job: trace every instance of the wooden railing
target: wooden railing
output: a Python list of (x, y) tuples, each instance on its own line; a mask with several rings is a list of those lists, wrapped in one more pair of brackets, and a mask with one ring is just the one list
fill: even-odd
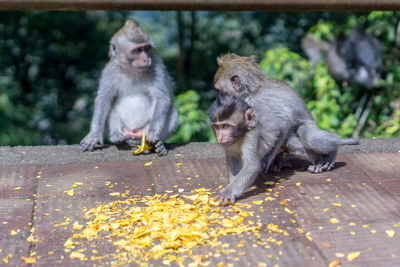
[(400, 0), (0, 0), (0, 10), (97, 10), (198, 10), (221, 11), (236, 11), (240, 10), (257, 11), (361, 11), (384, 10), (400, 10)]

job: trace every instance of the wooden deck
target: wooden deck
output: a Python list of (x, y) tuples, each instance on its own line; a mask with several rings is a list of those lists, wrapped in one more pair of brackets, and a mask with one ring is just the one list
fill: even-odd
[[(331, 171), (314, 175), (304, 171), (305, 163), (300, 161), (292, 161), (293, 167), (282, 172), (259, 177), (254, 187), (248, 191), (238, 200), (238, 204), (249, 204), (247, 209), (254, 212), (246, 221), (262, 222), (258, 234), (250, 233), (222, 236), (220, 246), (201, 246), (193, 249), (193, 255), (185, 255), (185, 265), (238, 266), (327, 266), (331, 263), (339, 263), (343, 266), (400, 266), (400, 153), (391, 152), (339, 154), (335, 168)], [(30, 260), (36, 261), (35, 266), (101, 266), (122, 264), (108, 255), (121, 252), (110, 242), (101, 238), (82, 243), (79, 250), (88, 260), (71, 259), (71, 249), (66, 249), (65, 242), (78, 231), (73, 229), (73, 222), (77, 221), (85, 226), (84, 211), (112, 201), (121, 200), (138, 195), (151, 195), (168, 191), (179, 194), (185, 194), (196, 188), (207, 188), (215, 190), (222, 182), (220, 177), (226, 175), (224, 158), (195, 158), (172, 152), (168, 158), (154, 160), (150, 166), (143, 166), (152, 159), (147, 155), (134, 161), (102, 162), (45, 165), (3, 165), (0, 170), (0, 266), (20, 266)], [(150, 266), (162, 266), (163, 259), (147, 261)], [(227, 213), (232, 211), (231, 205), (220, 208)], [(74, 189), (74, 196), (67, 195), (64, 191)], [(270, 225), (274, 225), (282, 231), (271, 231)], [(114, 192), (129, 193), (124, 196), (115, 196)], [(178, 266), (176, 262), (172, 261), (172, 266)]]

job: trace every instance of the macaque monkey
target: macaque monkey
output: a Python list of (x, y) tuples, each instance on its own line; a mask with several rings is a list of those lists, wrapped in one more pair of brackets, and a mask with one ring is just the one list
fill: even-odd
[[(335, 161), (338, 148), (340, 144), (358, 144), (358, 139), (341, 139), (335, 134), (318, 128), (304, 102), (297, 93), (284, 82), (267, 77), (256, 62), (254, 57), (241, 57), (234, 54), (227, 54), (217, 59), (219, 67), (214, 77), (215, 87), (219, 90), (241, 99), (250, 106), (253, 111), (257, 126), (258, 137), (242, 145), (242, 152), (248, 156), (262, 149), (265, 153), (261, 163), (266, 171), (282, 148), (286, 148), (287, 152), (312, 163), (307, 169), (314, 174), (329, 170), (333, 167)], [(235, 179), (247, 181), (246, 174), (240, 172)], [(254, 156), (251, 160), (259, 162)]]
[(208, 113), (218, 142), (223, 146), (225, 150), (229, 176), (229, 184), (220, 191), (217, 197), (220, 204), (226, 205), (230, 200), (233, 205), (236, 198), (241, 195), (244, 190), (252, 184), (262, 169), (261, 161), (266, 152), (265, 147), (261, 144), (261, 139), (259, 135), (259, 130), (255, 119), (253, 110), (242, 100), (233, 97), (225, 93), (220, 92), (217, 98), (209, 108)]
[(349, 36), (342, 34), (337, 35), (333, 45), (321, 40), (317, 40), (312, 34), (308, 33), (302, 40), (302, 47), (313, 66), (320, 60), (325, 61), (331, 75), (338, 81), (359, 84), (368, 90), (364, 91), (354, 115), (355, 119), (358, 120), (358, 124), (353, 133), (353, 137), (357, 137), (365, 124), (367, 120), (374, 101), (373, 93), (370, 91), (378, 85), (382, 70), (382, 48), (380, 42), (373, 36), (366, 33), (362, 27), (355, 27), (351, 32)]
[(381, 74), (382, 68), (382, 64), (381, 45), (378, 40), (374, 37), (365, 33), (361, 27), (355, 27), (348, 37), (340, 33), (336, 38), (335, 42), (331, 44), (322, 40), (317, 40), (313, 35), (309, 33), (305, 35), (302, 40), (302, 48), (314, 67), (320, 59), (326, 62), (330, 73), (336, 80), (359, 84), (369, 89), (376, 86)]
[(110, 59), (102, 72), (94, 108), (94, 112), (89, 133), (80, 143), (81, 151), (92, 150), (96, 144), (103, 144), (103, 134), (106, 129), (111, 143), (126, 143), (136, 145), (140, 143), (143, 130), (145, 130), (147, 142), (154, 146), (156, 152), (160, 155), (164, 155), (168, 152), (163, 142), (174, 132), (177, 125), (177, 111), (173, 104), (172, 88), (173, 84), (161, 59), (154, 54), (154, 44), (150, 36), (141, 29), (135, 22), (128, 20), (122, 28), (115, 33), (110, 42), (109, 53)]

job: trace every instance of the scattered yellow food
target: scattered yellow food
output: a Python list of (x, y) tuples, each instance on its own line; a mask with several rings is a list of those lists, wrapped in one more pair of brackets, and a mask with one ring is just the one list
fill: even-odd
[(83, 227), (83, 225), (80, 225), (76, 220), (73, 224), (73, 229), (76, 230), (81, 230)]
[[(95, 257), (90, 256), (92, 260), (100, 260), (106, 257), (112, 257), (116, 265), (123, 264), (146, 262), (151, 259), (157, 259), (166, 264), (176, 262), (182, 266), (186, 258), (205, 266), (209, 264), (208, 255), (194, 255), (191, 249), (201, 246), (218, 246), (224, 250), (229, 250), (219, 240), (219, 236), (232, 235), (239, 235), (246, 232), (257, 235), (261, 228), (261, 221), (251, 221), (246, 217), (253, 216), (255, 212), (244, 210), (252, 205), (237, 203), (230, 208), (230, 214), (222, 211), (211, 195), (211, 190), (199, 188), (186, 195), (155, 194), (154, 196), (137, 196), (100, 205), (87, 211), (84, 217), (87, 222), (81, 225), (77, 222), (73, 223), (74, 234), (64, 244), (65, 249), (70, 252), (70, 258), (86, 261), (89, 256), (84, 253), (85, 243), (95, 241), (97, 243), (103, 240), (114, 245), (116, 253), (99, 254)], [(270, 224), (266, 227), (270, 233), (274, 233), (274, 237), (280, 234), (289, 235), (286, 230), (280, 229), (278, 225)], [(267, 240), (276, 245), (281, 245), (282, 241), (272, 240)]]
[(2, 258), (2, 261), (7, 264), (8, 264), (10, 259), (12, 256), (10, 253), (8, 256), (7, 254), (7, 256)]
[(75, 194), (74, 190), (72, 189), (70, 190), (66, 190), (65, 189), (64, 194), (67, 194), (69, 196), (74, 196)]
[(17, 232), (13, 230), (11, 230), (10, 233), (11, 236), (13, 236), (17, 235)]
[(17, 191), (21, 189), (21, 187), (16, 187), (12, 190)]
[(343, 205), (340, 203), (332, 203), (332, 206), (336, 207), (340, 207)]
[(331, 218), (330, 221), (330, 223), (339, 223), (340, 221), (335, 218)]
[(302, 183), (301, 182), (297, 182), (296, 184), (296, 188), (297, 187), (301, 186)]
[(83, 186), (83, 183), (79, 182), (77, 182), (73, 184), (72, 187), (75, 188), (79, 186)]
[(293, 210), (292, 212), (289, 208), (285, 207), (284, 209), (287, 213), (292, 214), (293, 214)]
[(359, 252), (352, 252), (347, 254), (347, 260), (350, 262), (359, 257), (359, 256), (361, 252), (357, 251)]
[(78, 252), (72, 252), (69, 257), (72, 259), (78, 259), (82, 261), (86, 261), (87, 259), (85, 255), (85, 254)]
[(337, 259), (333, 260), (333, 261), (329, 263), (328, 267), (336, 267), (340, 266), (341, 262), (340, 260)]
[(139, 145), (137, 150), (133, 151), (133, 154), (138, 155), (147, 150), (153, 149), (151, 148), (153, 147), (149, 145), (146, 140), (145, 130), (143, 130), (142, 138), (141, 141), (141, 145)]
[(145, 162), (144, 165), (146, 167), (150, 166), (153, 162), (154, 161), (148, 161), (150, 162)]
[(308, 240), (311, 241), (312, 241), (311, 233), (309, 232), (308, 231), (305, 235)]
[(27, 264), (36, 264), (36, 258), (32, 257), (27, 257), (21, 256), (21, 259)]
[(385, 230), (386, 233), (389, 238), (393, 238), (395, 235), (395, 231), (392, 229), (388, 230)]

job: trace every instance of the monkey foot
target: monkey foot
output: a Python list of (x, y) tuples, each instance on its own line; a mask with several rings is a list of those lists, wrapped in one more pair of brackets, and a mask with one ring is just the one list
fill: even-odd
[(219, 199), (218, 205), (221, 206), (221, 205), (224, 206), (228, 204), (229, 202), (230, 201), (232, 205), (235, 203), (235, 196), (230, 192), (224, 188), (225, 189), (220, 190), (218, 195), (215, 199), (215, 201), (218, 201)]
[(324, 171), (328, 171), (331, 170), (334, 164), (334, 162), (327, 162), (323, 164), (310, 165), (308, 168), (308, 171), (312, 173), (320, 173)]
[(292, 167), (292, 164), (289, 162), (285, 160), (281, 160), (278, 162), (273, 162), (269, 169), (269, 172), (277, 173), (281, 171), (282, 169), (287, 167), (290, 168)]
[(166, 155), (168, 154), (168, 150), (167, 150), (163, 141), (158, 141), (157, 143), (156, 141), (155, 148), (155, 152), (160, 156)]

